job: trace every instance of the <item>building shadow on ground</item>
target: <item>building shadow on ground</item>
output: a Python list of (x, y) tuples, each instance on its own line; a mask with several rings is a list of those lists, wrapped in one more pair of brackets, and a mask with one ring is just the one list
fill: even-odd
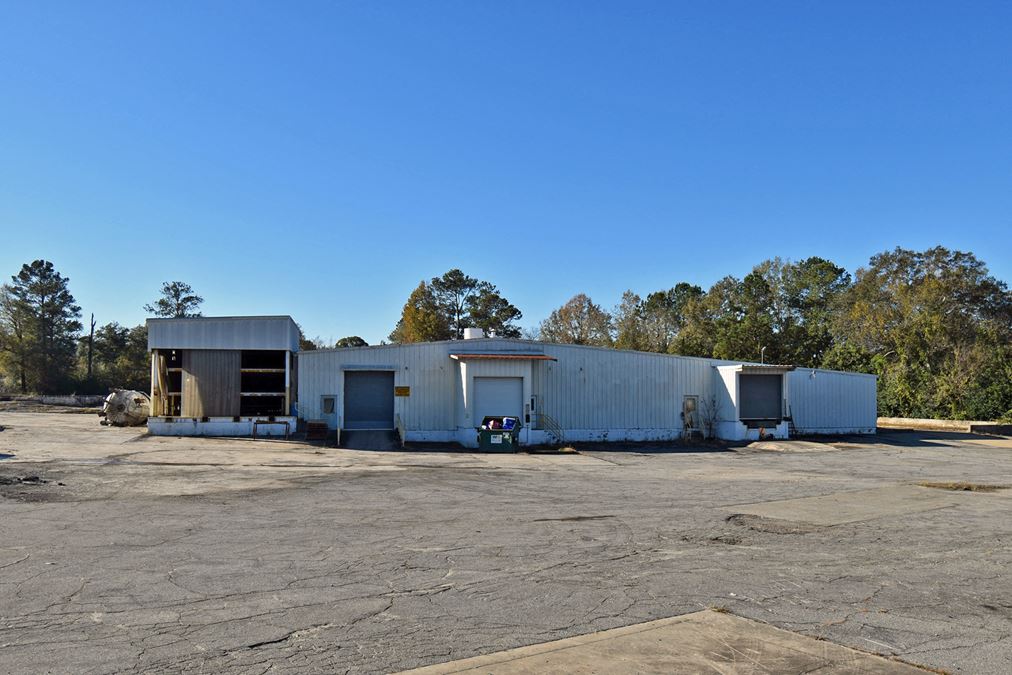
[(1005, 436), (989, 435), (965, 432), (958, 432), (889, 428), (879, 428), (874, 435), (809, 436), (802, 437), (804, 440), (828, 443), (840, 443), (873, 446), (918, 447), (936, 447), (949, 444), (957, 446), (969, 441), (994, 440), (1006, 440), (1012, 448), (1012, 438)]

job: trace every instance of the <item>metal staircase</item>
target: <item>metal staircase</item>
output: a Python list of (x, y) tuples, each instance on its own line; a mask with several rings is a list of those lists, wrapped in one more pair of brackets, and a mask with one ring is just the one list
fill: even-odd
[(788, 406), (788, 415), (787, 419), (788, 423), (788, 437), (791, 438), (797, 436), (797, 429), (794, 422), (792, 408)]
[(560, 424), (550, 415), (543, 413), (537, 413), (535, 417), (535, 428), (546, 431), (554, 440), (555, 444), (565, 445), (565, 437), (564, 432)]
[(400, 415), (398, 413), (395, 417), (395, 428), (401, 448), (404, 449), (406, 442), (406, 430), (403, 422)]

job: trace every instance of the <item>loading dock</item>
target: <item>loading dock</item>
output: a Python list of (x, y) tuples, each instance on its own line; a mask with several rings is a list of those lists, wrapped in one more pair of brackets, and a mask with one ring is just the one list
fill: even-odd
[(492, 416), (500, 417), (507, 416), (521, 418), (523, 411), (523, 377), (474, 377), (475, 419), (480, 420)]
[(344, 428), (350, 430), (394, 430), (394, 372), (386, 370), (349, 370), (344, 373)]
[[(788, 438), (790, 431), (788, 376), (796, 369), (788, 365), (746, 364), (715, 365), (716, 400), (718, 404), (718, 436), (730, 440), (742, 440), (768, 437), (775, 438)], [(821, 371), (828, 373), (823, 379), (825, 384), (824, 389), (832, 394), (840, 380), (832, 371)], [(873, 376), (865, 376), (865, 383), (870, 385), (863, 394), (874, 401), (875, 389), (875, 380)]]
[(740, 404), (739, 419), (750, 426), (758, 424), (774, 425), (779, 424), (783, 417), (783, 374), (741, 373), (740, 378)]

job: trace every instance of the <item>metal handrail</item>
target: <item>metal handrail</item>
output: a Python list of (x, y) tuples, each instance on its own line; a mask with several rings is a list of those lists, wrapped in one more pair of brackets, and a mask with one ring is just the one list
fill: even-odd
[(402, 449), (405, 447), (406, 439), (406, 433), (405, 428), (400, 415), (396, 413), (395, 418), (395, 427), (397, 431)]
[(542, 428), (556, 438), (556, 441), (560, 444), (565, 444), (565, 439), (564, 432), (560, 424), (551, 416), (545, 413), (535, 413), (536, 420)]

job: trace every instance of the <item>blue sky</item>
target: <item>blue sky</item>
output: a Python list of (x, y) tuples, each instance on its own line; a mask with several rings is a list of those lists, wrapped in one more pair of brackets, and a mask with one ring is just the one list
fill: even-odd
[(627, 287), (644, 294), (685, 280), (707, 286), (726, 274), (742, 275), (764, 258), (824, 256), (853, 271), (881, 249), (944, 246), (977, 252), (1000, 278), (1012, 281), (1012, 3), (1000, 2), (306, 2), (2, 2), (0, 6), (0, 271), (5, 279), (30, 259), (47, 258), (69, 277), (78, 302), (100, 322), (139, 323), (163, 280), (187, 280), (206, 298), (205, 315), (291, 313), (309, 335), (332, 339), (354, 333), (373, 343), (387, 336), (413, 286), (454, 266), (493, 282), (522, 310), (528, 327), (579, 291), (610, 308)]

